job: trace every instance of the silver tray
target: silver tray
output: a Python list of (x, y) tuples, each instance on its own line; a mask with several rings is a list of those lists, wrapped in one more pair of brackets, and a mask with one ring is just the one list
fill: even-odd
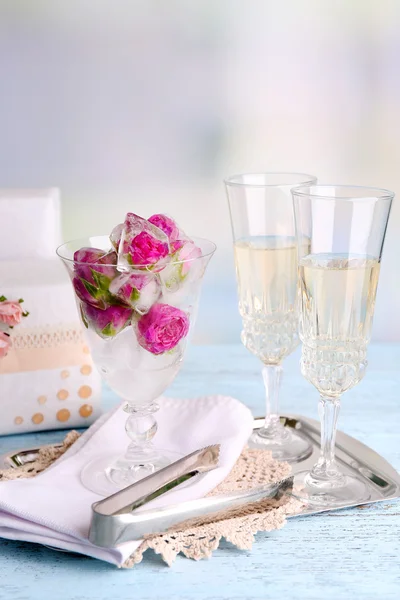
[[(363, 504), (369, 504), (381, 501), (400, 498), (400, 475), (385, 459), (373, 450), (352, 437), (338, 430), (336, 437), (336, 458), (344, 472), (355, 473), (365, 481), (369, 491), (369, 498)], [(291, 463), (292, 469), (292, 474), (311, 468), (318, 458), (320, 451), (320, 425), (318, 421), (306, 417), (292, 415), (294, 416), (281, 416), (281, 421), (284, 426), (291, 428), (311, 442), (313, 451), (306, 459), (296, 463)], [(18, 468), (34, 461), (40, 448), (30, 448), (7, 453), (0, 457), (0, 469), (9, 468)], [(337, 505), (321, 509), (305, 509), (293, 516), (313, 514), (338, 509)], [(264, 417), (255, 417), (254, 422), (254, 429), (260, 429), (264, 423)], [(345, 506), (339, 506), (340, 509), (356, 506), (358, 504), (350, 504)]]
[[(364, 480), (369, 491), (369, 499), (362, 502), (363, 505), (400, 498), (400, 475), (384, 458), (369, 447), (352, 437), (337, 430), (335, 456), (343, 472), (356, 474)], [(320, 451), (320, 423), (314, 419), (294, 415), (292, 416), (281, 416), (281, 423), (287, 427), (294, 429), (312, 443), (313, 451), (305, 460), (291, 463), (293, 475), (300, 471), (311, 469), (319, 457)], [(301, 512), (291, 516), (312, 514), (357, 506), (357, 504), (347, 504), (349, 505), (328, 507), (321, 510), (305, 508)], [(254, 422), (254, 429), (260, 429), (264, 423), (264, 417), (255, 417)]]

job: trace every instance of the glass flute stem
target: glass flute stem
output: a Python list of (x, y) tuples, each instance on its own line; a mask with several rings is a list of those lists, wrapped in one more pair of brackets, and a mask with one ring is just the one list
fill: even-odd
[(281, 379), (283, 368), (279, 365), (265, 365), (262, 371), (262, 374), (265, 388), (266, 398), (266, 409), (265, 424), (259, 431), (260, 436), (272, 439), (284, 437), (286, 433), (284, 427), (280, 424), (279, 405), (279, 395)]
[(335, 459), (335, 443), (337, 423), (340, 407), (340, 398), (333, 398), (325, 397), (321, 395), (318, 408), (321, 426), (321, 453), (318, 461), (313, 468), (310, 474), (312, 479), (319, 481), (339, 481), (343, 477), (339, 471)]

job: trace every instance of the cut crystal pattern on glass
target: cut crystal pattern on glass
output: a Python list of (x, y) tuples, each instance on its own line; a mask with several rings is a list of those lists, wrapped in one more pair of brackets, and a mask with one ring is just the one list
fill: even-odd
[(264, 364), (280, 364), (284, 358), (293, 352), (300, 342), (298, 332), (298, 317), (297, 312), (292, 311), (288, 313), (282, 314), (246, 316), (242, 313), (243, 327), (241, 338), (242, 342), (247, 349), (261, 360)]
[[(274, 457), (280, 460), (295, 461), (305, 459), (312, 451), (306, 439), (296, 433), (286, 431), (279, 421), (279, 387), (281, 376), (281, 363), (299, 345), (298, 324), (298, 291), (297, 280), (298, 251), (295, 232), (291, 190), (293, 186), (317, 181), (313, 176), (293, 173), (266, 173), (232, 176), (225, 181), (229, 204), (234, 243), (234, 252), (239, 301), (239, 309), (243, 324), (241, 339), (244, 346), (264, 364), (263, 374), (266, 396), (266, 415), (265, 426), (250, 437), (249, 444), (253, 447), (272, 450)], [(309, 238), (304, 238), (302, 244), (309, 250)]]
[(367, 349), (366, 345), (357, 349), (340, 350), (336, 351), (332, 348), (327, 349), (323, 347), (314, 348), (303, 345), (301, 364), (301, 372), (304, 377), (313, 384), (322, 395), (330, 397), (337, 397), (354, 386), (359, 383), (364, 376), (367, 365)]

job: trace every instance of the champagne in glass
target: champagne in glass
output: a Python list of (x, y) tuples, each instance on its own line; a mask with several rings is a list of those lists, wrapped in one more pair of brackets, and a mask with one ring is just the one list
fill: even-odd
[(317, 181), (312, 176), (286, 173), (233, 176), (226, 183), (233, 232), (235, 261), (239, 300), (239, 310), (243, 321), (242, 342), (249, 351), (260, 359), (264, 366), (262, 371), (266, 392), (266, 417), (264, 427), (252, 435), (249, 442), (251, 446), (271, 450), (275, 458), (291, 461), (301, 460), (311, 454), (311, 448), (307, 440), (296, 433), (291, 433), (280, 424), (278, 400), (282, 361), (299, 345), (297, 290), (297, 271), (298, 255), (290, 190), (294, 185), (306, 182), (311, 183)]
[(282, 236), (257, 236), (239, 240), (234, 245), (234, 249), (239, 298), (239, 309), (243, 322), (242, 341), (246, 348), (266, 364), (277, 365), (299, 345), (296, 293), (297, 285), (297, 248), (295, 238)]
[[(302, 361), (302, 374), (322, 393), (335, 397), (357, 384), (364, 376), (366, 365), (366, 348), (370, 338), (380, 264), (377, 259), (335, 254), (308, 255), (299, 262), (300, 293), (302, 316), (300, 334), (305, 345)], [(331, 365), (332, 369), (320, 368), (322, 355), (325, 363)], [(319, 360), (313, 360), (318, 354)]]
[(299, 242), (300, 336), (303, 343), (301, 370), (304, 377), (313, 384), (320, 394), (319, 410), (321, 421), (321, 455), (313, 470), (296, 475), (297, 496), (303, 501), (316, 506), (349, 505), (368, 500), (368, 493), (361, 474), (356, 468), (339, 471), (334, 456), (335, 435), (341, 395), (354, 386), (364, 377), (367, 365), (367, 346), (370, 340), (383, 244), (392, 201), (394, 194), (386, 190), (345, 186), (325, 186), (314, 185), (299, 187), (293, 190), (293, 197), (298, 241), (310, 237), (311, 249), (306, 253)]

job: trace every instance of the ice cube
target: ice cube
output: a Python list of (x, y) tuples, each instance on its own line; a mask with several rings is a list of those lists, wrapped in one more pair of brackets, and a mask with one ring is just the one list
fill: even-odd
[(164, 232), (168, 236), (171, 248), (172, 254), (178, 250), (182, 247), (183, 243), (189, 239), (186, 235), (176, 222), (176, 221), (167, 215), (163, 214), (154, 214), (147, 220), (156, 226)]
[(75, 292), (79, 299), (93, 306), (104, 310), (112, 303), (109, 292), (109, 286), (110, 282), (117, 273), (116, 265), (117, 263), (117, 254), (113, 251), (106, 251), (95, 248), (82, 248), (74, 253), (74, 273), (73, 284)]
[(105, 309), (100, 309), (82, 301), (80, 305), (82, 319), (85, 326), (94, 331), (101, 337), (105, 338), (110, 337), (114, 337), (126, 327), (129, 325), (132, 317), (132, 311), (131, 307), (113, 305), (109, 306)]
[(166, 292), (173, 293), (178, 291), (185, 284), (197, 281), (201, 279), (205, 267), (203, 263), (201, 249), (195, 245), (194, 241), (188, 240), (183, 242), (183, 244), (180, 249), (176, 251), (171, 261), (160, 273), (160, 280)]
[(162, 270), (170, 259), (170, 246), (168, 236), (160, 229), (145, 219), (133, 213), (127, 213), (121, 234), (121, 237), (118, 253), (118, 268), (121, 272), (132, 271), (132, 269), (142, 270), (146, 269), (155, 272)]
[(178, 368), (183, 359), (183, 354), (185, 346), (185, 342), (183, 339), (176, 347), (169, 351), (157, 355), (152, 353), (141, 347), (140, 348), (141, 359), (140, 362), (140, 368), (144, 371), (152, 372), (153, 373), (167, 369), (173, 369)]
[(100, 338), (91, 332), (90, 343), (94, 360), (96, 365), (113, 391), (134, 406), (148, 404), (159, 397), (173, 380), (181, 365), (185, 343), (184, 339), (173, 351), (157, 356), (151, 354), (139, 346), (133, 327), (128, 327), (114, 338), (106, 340)]
[(140, 366), (141, 358), (140, 345), (139, 347), (133, 326), (127, 328), (114, 338), (111, 343), (111, 352), (114, 360), (116, 360), (119, 366), (131, 370), (135, 370)]
[(114, 227), (110, 235), (110, 241), (115, 250), (118, 252), (119, 246), (121, 239), (122, 232), (124, 227), (124, 226), (123, 222)]
[(157, 275), (148, 273), (124, 273), (113, 280), (110, 285), (110, 293), (118, 298), (125, 304), (131, 307), (139, 314), (144, 314), (148, 312), (151, 307), (158, 299), (161, 293), (161, 286)]
[(106, 339), (101, 338), (89, 330), (87, 333), (91, 349), (94, 362), (107, 381), (108, 381), (110, 376), (114, 376), (121, 372), (138, 368), (141, 359), (140, 348), (135, 335), (133, 328), (129, 326), (114, 337)]

